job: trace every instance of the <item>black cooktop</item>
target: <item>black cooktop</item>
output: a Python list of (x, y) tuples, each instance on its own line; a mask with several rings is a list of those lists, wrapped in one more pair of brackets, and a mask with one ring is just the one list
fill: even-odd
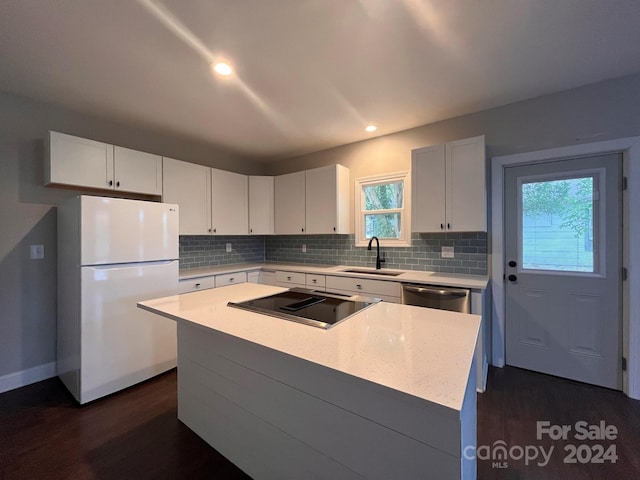
[(229, 306), (318, 327), (328, 329), (358, 312), (380, 301), (379, 299), (357, 296), (351, 296), (327, 292), (297, 288), (288, 291), (264, 297), (237, 303), (229, 302)]

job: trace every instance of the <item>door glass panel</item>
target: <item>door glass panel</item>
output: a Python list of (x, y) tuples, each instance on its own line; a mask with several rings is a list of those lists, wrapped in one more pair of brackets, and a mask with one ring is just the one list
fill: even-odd
[(579, 177), (539, 181), (523, 181), (521, 187), (521, 236), (522, 268), (526, 270), (539, 270), (569, 272), (597, 272), (595, 254), (597, 247), (593, 232), (598, 231), (595, 224), (594, 203), (597, 199), (595, 175)]

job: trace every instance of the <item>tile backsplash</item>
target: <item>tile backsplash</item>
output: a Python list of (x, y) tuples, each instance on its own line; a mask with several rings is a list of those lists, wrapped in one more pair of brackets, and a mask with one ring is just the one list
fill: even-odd
[[(265, 259), (265, 240), (263, 236), (216, 236), (203, 235), (199, 236), (179, 236), (179, 249), (180, 269), (252, 262), (262, 263)], [(232, 252), (226, 253), (226, 243), (231, 243)]]
[[(482, 232), (472, 232), (470, 233), (456, 233), (412, 234), (412, 247), (391, 248), (381, 247), (381, 254), (386, 254), (386, 262), (383, 268), (437, 271), (436, 272), (487, 275), (487, 234)], [(291, 236), (265, 236), (265, 260), (271, 262), (286, 262), (333, 265), (375, 266), (375, 249), (369, 251), (364, 247), (354, 247), (354, 235), (295, 235)], [(440, 257), (441, 246), (453, 246), (455, 254), (454, 259), (444, 259)], [(302, 244), (306, 244), (306, 253), (302, 252)]]
[[(368, 251), (365, 247), (354, 247), (354, 235), (277, 235), (273, 236), (180, 236), (180, 269), (250, 262), (271, 262), (361, 266), (375, 267), (375, 250)], [(412, 234), (412, 247), (390, 248), (382, 247), (380, 252), (387, 257), (383, 268), (432, 271), (448, 273), (487, 275), (487, 234), (482, 232), (470, 233), (454, 233)], [(451, 259), (441, 258), (441, 246), (454, 246), (455, 258)], [(232, 253), (226, 253), (225, 247), (226, 243), (232, 243)], [(302, 244), (306, 245), (306, 253), (302, 252)]]

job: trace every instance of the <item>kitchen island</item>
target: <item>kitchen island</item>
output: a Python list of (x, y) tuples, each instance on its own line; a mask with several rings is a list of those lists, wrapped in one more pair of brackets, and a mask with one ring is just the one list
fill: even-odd
[(481, 317), (477, 316), (381, 302), (326, 330), (228, 307), (227, 301), (239, 302), (280, 292), (285, 288), (254, 284), (241, 284), (141, 302), (139, 307), (178, 321), (178, 418), (253, 478), (381, 478), (475, 479), (475, 459), (463, 455), (466, 447), (475, 447), (476, 410), (474, 349)]

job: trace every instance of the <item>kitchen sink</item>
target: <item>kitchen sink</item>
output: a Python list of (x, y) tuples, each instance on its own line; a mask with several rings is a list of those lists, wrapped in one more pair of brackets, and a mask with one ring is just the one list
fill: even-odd
[(368, 274), (374, 275), (391, 276), (398, 276), (406, 272), (403, 271), (393, 271), (383, 270), (361, 269), (346, 269), (340, 271), (344, 273)]

